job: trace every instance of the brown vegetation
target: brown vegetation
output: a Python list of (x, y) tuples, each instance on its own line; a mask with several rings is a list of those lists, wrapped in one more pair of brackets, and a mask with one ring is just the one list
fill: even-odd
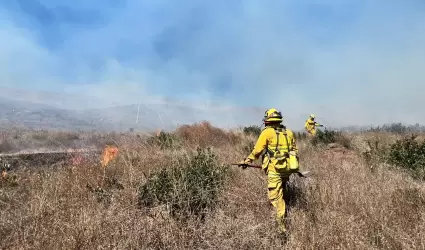
[(234, 144), (238, 142), (239, 137), (233, 133), (224, 131), (211, 125), (209, 122), (204, 121), (198, 124), (180, 126), (176, 131), (176, 134), (186, 142), (187, 142), (188, 146), (196, 146), (205, 147), (209, 146), (220, 147), (224, 143), (228, 144), (229, 143), (234, 143)]
[[(184, 221), (177, 220), (167, 212), (167, 205), (140, 206), (140, 187), (161, 169), (182, 168), (191, 162), (198, 146), (211, 146), (220, 164), (235, 162), (245, 158), (256, 137), (237, 132), (226, 132), (205, 123), (180, 127), (176, 132), (161, 134), (167, 144), (159, 144), (146, 137), (129, 134), (77, 134), (78, 139), (100, 145), (112, 140), (121, 148), (118, 159), (105, 168), (100, 167), (100, 155), (96, 156), (97, 162), (82, 163), (78, 166), (52, 167), (27, 167), (12, 169), (0, 182), (0, 248), (5, 249), (281, 249), (385, 249), (425, 249), (425, 184), (405, 172), (389, 167), (378, 158), (364, 156), (373, 154), (374, 139), (384, 146), (396, 141), (401, 135), (395, 136), (378, 132), (346, 135), (350, 140), (350, 149), (331, 148), (321, 145), (313, 146), (307, 138), (298, 142), (302, 167), (314, 173), (308, 180), (293, 176), (286, 192), (288, 203), (288, 236), (286, 240), (278, 233), (274, 219), (274, 212), (267, 199), (265, 177), (261, 170), (251, 169), (243, 170), (229, 166), (228, 179), (220, 191), (214, 208), (201, 218), (195, 216)], [(28, 133), (21, 136), (20, 145), (35, 145)], [(36, 139), (40, 141), (40, 135), (53, 139), (55, 135), (40, 131)], [(13, 132), (9, 138), (3, 133), (3, 140), (9, 143), (15, 140)], [(76, 141), (76, 136), (64, 136), (64, 141)], [(169, 140), (178, 140), (178, 144), (168, 144)], [(183, 201), (188, 197), (172, 196)]]

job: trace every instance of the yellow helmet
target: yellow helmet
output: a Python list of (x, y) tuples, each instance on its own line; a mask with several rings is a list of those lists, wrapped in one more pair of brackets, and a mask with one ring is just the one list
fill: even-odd
[(315, 118), (316, 117), (315, 114), (311, 114), (310, 116), (311, 118)]
[(272, 108), (267, 110), (266, 109), (265, 114), (263, 120), (265, 122), (282, 122), (283, 120), (283, 118), (281, 112), (276, 109)]

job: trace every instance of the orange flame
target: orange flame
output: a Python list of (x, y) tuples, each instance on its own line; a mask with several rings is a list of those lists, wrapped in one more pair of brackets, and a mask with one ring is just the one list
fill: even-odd
[(103, 152), (102, 157), (101, 163), (103, 167), (106, 167), (110, 161), (114, 160), (118, 155), (119, 151), (117, 147), (107, 146), (106, 146)]

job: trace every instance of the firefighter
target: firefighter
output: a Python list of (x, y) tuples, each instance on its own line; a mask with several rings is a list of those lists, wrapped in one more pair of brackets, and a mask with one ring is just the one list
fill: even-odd
[(283, 120), (282, 113), (273, 108), (266, 111), (263, 121), (265, 126), (260, 135), (250, 155), (243, 161), (238, 164), (244, 169), (251, 163), (262, 155), (262, 168), (267, 175), (268, 198), (276, 210), (276, 219), (278, 223), (280, 231), (285, 234), (286, 230), (284, 220), (286, 210), (286, 206), (283, 195), (285, 185), (289, 180), (290, 175), (298, 170), (298, 151), (294, 135), (292, 131), (282, 124)]
[(313, 114), (312, 113), (305, 123), (305, 126), (304, 126), (310, 136), (315, 136), (317, 131), (316, 128), (317, 127), (322, 127), (324, 126), (316, 122), (315, 121), (315, 115)]

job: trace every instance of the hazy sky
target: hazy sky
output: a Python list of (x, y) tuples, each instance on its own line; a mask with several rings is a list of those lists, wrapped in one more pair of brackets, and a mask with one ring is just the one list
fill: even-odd
[[(209, 102), (230, 105), (258, 106), (263, 108), (274, 107), (280, 109), (289, 121), (300, 123), (311, 113), (315, 113), (321, 121), (333, 125), (377, 124), (393, 121), (425, 123), (423, 104), (425, 89), (425, 0), (353, 0), (349, 1), (289, 0), (272, 1), (232, 0), (201, 1), (197, 0), (119, 0), (16, 0), (0, 2), (0, 84), (5, 87), (14, 87), (33, 91), (44, 90), (93, 96), (107, 103), (136, 103), (139, 99), (145, 102), (160, 100), (166, 97), (189, 102)], [(75, 101), (76, 108), (82, 102)]]

